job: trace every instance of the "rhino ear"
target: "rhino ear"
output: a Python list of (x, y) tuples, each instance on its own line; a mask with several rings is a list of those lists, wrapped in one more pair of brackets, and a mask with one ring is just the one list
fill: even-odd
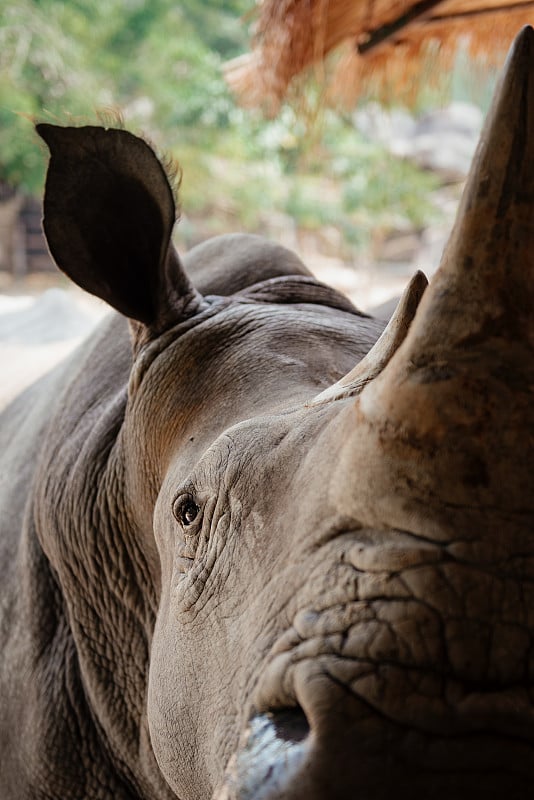
[(175, 208), (173, 194), (162, 165), (147, 143), (127, 131), (90, 126), (78, 128), (39, 124), (35, 128), (48, 145), (51, 155), (45, 187), (43, 226), (51, 253), (59, 268), (81, 287), (104, 300), (123, 314), (157, 332), (183, 317), (194, 314), (203, 301), (188, 279), (171, 244), (171, 235), (175, 219)]

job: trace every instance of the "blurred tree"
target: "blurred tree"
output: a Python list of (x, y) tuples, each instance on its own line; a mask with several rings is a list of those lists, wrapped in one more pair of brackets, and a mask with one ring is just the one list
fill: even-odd
[[(397, 226), (399, 219), (420, 228), (434, 212), (428, 198), (436, 183), (418, 169), (392, 158), (380, 144), (366, 141), (349, 119), (326, 111), (317, 117), (314, 131), (296, 107), (285, 105), (275, 120), (265, 121), (259, 112), (245, 111), (237, 106), (222, 76), (222, 63), (249, 49), (249, 32), (243, 22), (254, 7), (254, 0), (0, 0), (0, 186), (19, 187), (31, 193), (40, 193), (46, 159), (31, 128), (33, 119), (46, 119), (64, 124), (90, 124), (98, 121), (98, 112), (119, 111), (129, 129), (146, 135), (160, 149), (178, 156), (185, 177), (180, 194), (183, 207), (191, 219), (184, 219), (178, 234), (189, 243), (224, 230), (245, 228), (268, 233), (267, 219), (278, 218), (278, 225), (314, 229), (324, 226), (336, 227), (351, 248), (364, 248), (378, 230), (379, 234)], [(202, 218), (200, 227), (190, 220)]]
[(191, 137), (190, 126), (194, 124), (196, 141), (204, 131), (227, 124), (234, 107), (221, 75), (220, 63), (246, 49), (247, 33), (239, 17), (250, 8), (250, 0), (183, 0), (179, 3), (173, 0), (20, 0), (16, 3), (0, 0), (0, 180), (34, 191), (41, 185), (43, 163), (30, 132), (29, 118), (47, 116), (64, 122), (70, 119), (95, 120), (95, 111), (104, 108), (119, 109), (131, 125), (143, 127), (150, 135), (163, 131), (165, 147), (179, 138)]

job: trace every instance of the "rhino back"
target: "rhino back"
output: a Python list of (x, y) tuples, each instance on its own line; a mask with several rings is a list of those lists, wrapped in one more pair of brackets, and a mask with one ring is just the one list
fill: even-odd
[(192, 248), (183, 258), (184, 267), (198, 291), (205, 295), (209, 294), (230, 295), (254, 284), (275, 277), (300, 275), (311, 276), (310, 272), (297, 255), (283, 246), (256, 235), (233, 233), (214, 237)]

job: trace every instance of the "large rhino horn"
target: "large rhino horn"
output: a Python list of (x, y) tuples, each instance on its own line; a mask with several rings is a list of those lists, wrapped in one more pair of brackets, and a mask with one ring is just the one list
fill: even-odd
[(528, 26), (516, 37), (485, 125), (450, 239), (438, 272), (423, 297), (406, 338), (379, 376), (366, 386), (356, 401), (358, 411), (394, 463), (411, 464), (405, 486), (428, 484), (429, 497), (446, 497), (452, 504), (478, 505), (532, 514), (532, 476), (534, 472), (533, 418), (534, 350), (534, 30)]
[(526, 337), (533, 344), (532, 312), (534, 295), (534, 30), (526, 26), (518, 36), (510, 52), (501, 82), (488, 115), (454, 227), (433, 286), (423, 305), (413, 339), (417, 338), (419, 359), (446, 346), (463, 346), (474, 339), (487, 339), (492, 336)]

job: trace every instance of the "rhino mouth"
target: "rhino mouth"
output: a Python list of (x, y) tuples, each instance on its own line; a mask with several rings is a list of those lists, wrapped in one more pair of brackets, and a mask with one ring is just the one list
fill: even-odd
[(282, 709), (257, 714), (250, 719), (245, 736), (244, 746), (234, 758), (226, 777), (226, 787), (222, 797), (232, 800), (271, 800), (284, 797), (288, 788), (295, 783), (310, 757), (310, 727), (304, 711), (298, 707)]
[(384, 718), (371, 720), (363, 718), (329, 737), (310, 724), (302, 708), (297, 706), (255, 714), (249, 721), (242, 746), (234, 756), (221, 793), (216, 793), (213, 800), (384, 800), (393, 794), (403, 800), (422, 800), (431, 796), (437, 800), (468, 800), (483, 796), (488, 800), (522, 800), (530, 794), (529, 764), (534, 752), (532, 745), (512, 737), (494, 735), (488, 730), (480, 729), (458, 737), (433, 735), (429, 738), (425, 732), (394, 728)]
[[(269, 676), (279, 688), (276, 699), (270, 706), (266, 696), (257, 696), (239, 745), (226, 773), (224, 793), (214, 795), (219, 800), (381, 800), (391, 796), (419, 800), (431, 796), (437, 800), (470, 800), (474, 797), (524, 799), (528, 794), (528, 766), (534, 756), (534, 726), (531, 701), (520, 687), (474, 687), (422, 665), (363, 663), (331, 653), (311, 659), (298, 659), (288, 667), (291, 654), (278, 655), (279, 673)], [(361, 787), (361, 794), (355, 794), (355, 787)]]
[[(526, 765), (534, 756), (534, 718), (521, 641), (515, 627), (508, 625), (493, 600), (503, 581), (480, 566), (456, 561), (442, 546), (415, 541), (405, 532), (374, 532), (368, 541), (361, 530), (329, 543), (330, 551), (318, 551), (323, 569), (326, 560), (332, 563), (329, 575), (337, 593), (334, 606), (316, 599), (312, 610), (303, 603), (291, 626), (272, 646), (244, 719), (248, 720), (226, 776), (226, 793), (216, 800), (382, 800), (394, 793), (397, 798), (470, 800), (483, 794), (487, 798), (526, 798)], [(469, 616), (453, 590), (461, 582), (482, 598), (478, 617)], [(502, 655), (495, 665), (488, 656), (490, 644), (503, 654), (512, 652), (516, 661)]]

